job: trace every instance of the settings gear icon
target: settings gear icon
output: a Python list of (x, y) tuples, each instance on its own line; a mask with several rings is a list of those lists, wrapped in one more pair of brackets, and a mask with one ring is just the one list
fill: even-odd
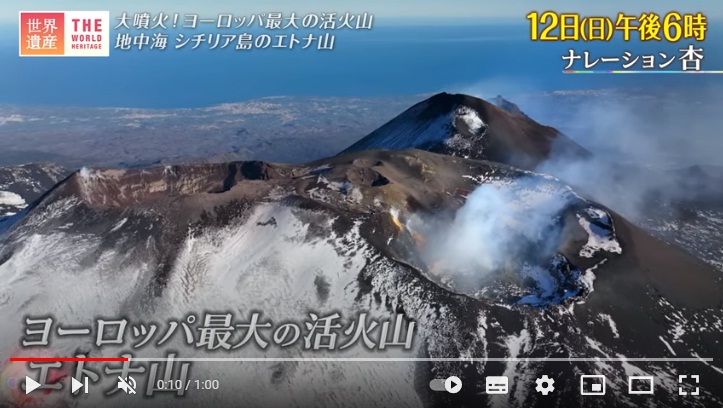
[(546, 375), (544, 375), (540, 378), (536, 378), (536, 391), (543, 394), (545, 396), (554, 391), (554, 380)]

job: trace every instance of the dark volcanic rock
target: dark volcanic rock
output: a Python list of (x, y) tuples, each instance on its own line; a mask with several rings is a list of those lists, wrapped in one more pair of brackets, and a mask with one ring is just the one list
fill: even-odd
[(508, 104), (504, 104), (500, 107), (469, 95), (441, 93), (415, 105), (345, 150), (345, 152), (373, 149), (402, 149), (417, 148), (461, 157), (488, 160), (513, 165), (520, 168), (532, 170), (553, 154), (575, 158), (589, 157), (589, 153), (573, 141), (553, 128), (539, 124)]
[[(430, 358), (425, 362), (363, 363), (316, 362), (271, 366), (260, 364), (194, 365), (194, 378), (213, 375), (238, 387), (174, 402), (178, 406), (219, 406), (237, 401), (241, 391), (250, 406), (282, 406), (273, 396), (280, 393), (301, 405), (332, 406), (339, 400), (309, 395), (309, 383), (329, 388), (349, 406), (460, 406), (579, 407), (578, 374), (606, 374), (612, 391), (607, 396), (584, 401), (589, 407), (633, 405), (638, 400), (624, 393), (626, 376), (649, 372), (661, 381), (656, 393), (656, 407), (678, 407), (677, 374), (692, 369), (704, 379), (699, 398), (688, 400), (690, 406), (708, 407), (721, 404), (721, 389), (714, 384), (723, 355), (720, 339), (723, 287), (720, 274), (687, 253), (659, 241), (615, 213), (580, 197), (555, 179), (500, 164), (416, 150), (356, 150), (324, 160), (298, 165), (243, 162), (122, 170), (89, 168), (75, 173), (45, 196), (0, 242), (0, 277), (25, 276), (6, 280), (0, 291), (0, 315), (46, 315), (52, 306), (65, 305), (64, 315), (77, 322), (94, 321), (98, 313), (161, 321), (201, 311), (260, 311), (275, 321), (303, 321), (308, 312), (337, 311), (347, 317), (366, 311), (385, 318), (401, 312), (418, 326), (413, 351), (371, 350), (358, 345), (341, 354), (322, 354), (299, 348), (240, 349), (234, 356), (277, 357), (306, 355), (366, 357), (394, 356)], [(465, 212), (494, 203), (499, 194), (509, 199), (468, 219), (473, 222), (490, 210), (511, 218), (505, 228), (494, 229), (489, 242), (455, 232), (468, 227)], [(478, 241), (470, 263), (435, 255), (440, 236), (462, 246)], [(452, 375), (460, 376), (465, 384), (460, 394), (435, 393), (417, 385)], [(498, 400), (483, 393), (486, 375), (508, 375), (514, 391)], [(21, 319), (7, 319), (0, 334), (0, 350), (11, 350), (22, 330)], [(646, 357), (696, 357), (714, 358), (710, 365), (625, 360)], [(534, 391), (534, 379), (544, 374), (555, 377), (555, 394), (544, 397)], [(491, 124), (508, 120), (497, 107), (477, 106)], [(180, 340), (172, 346), (186, 356), (209, 356), (209, 350), (185, 347)], [(59, 355), (71, 354), (79, 347), (76, 341), (52, 344)], [(543, 146), (529, 139), (526, 157), (542, 157)], [(150, 347), (134, 352), (141, 356), (163, 356), (164, 348)], [(499, 263), (486, 263), (479, 257), (511, 254)], [(495, 247), (497, 241), (514, 243), (508, 247)], [(26, 281), (37, 282), (36, 290), (29, 290)], [(445, 360), (477, 358), (475, 362)], [(139, 399), (140, 406), (157, 401)]]

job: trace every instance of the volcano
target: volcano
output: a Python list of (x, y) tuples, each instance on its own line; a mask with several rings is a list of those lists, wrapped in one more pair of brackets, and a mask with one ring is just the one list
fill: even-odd
[[(418, 329), (410, 349), (381, 350), (362, 345), (335, 351), (309, 351), (302, 346), (210, 351), (188, 345), (182, 334), (162, 346), (96, 345), (94, 337), (57, 338), (51, 345), (58, 355), (131, 355), (135, 358), (158, 358), (171, 349), (183, 357), (241, 357), (261, 360), (241, 363), (195, 363), (191, 368), (193, 379), (218, 379), (224, 388), (216, 393), (188, 393), (182, 400), (169, 395), (134, 400), (135, 406), (236, 406), (241, 395), (245, 406), (556, 407), (640, 405), (648, 401), (627, 393), (627, 376), (655, 375), (655, 407), (679, 407), (678, 374), (700, 375), (699, 395), (685, 399), (685, 406), (706, 407), (723, 404), (720, 333), (723, 328), (723, 285), (720, 273), (694, 256), (657, 239), (613, 211), (582, 196), (556, 178), (529, 170), (559, 146), (574, 156), (588, 154), (558, 131), (470, 96), (440, 94), (413, 107), (337, 156), (305, 164), (280, 164), (254, 161), (125, 169), (83, 169), (71, 175), (30, 206), (25, 216), (0, 238), (0, 315), (5, 316), (0, 334), (0, 353), (5, 362), (24, 331), (24, 316), (51, 316), (70, 326), (92, 325), (99, 317), (125, 317), (129, 322), (188, 322), (205, 313), (260, 311), (275, 322), (308, 321), (310, 310), (315, 316), (337, 312), (345, 322), (362, 313), (384, 320), (400, 314)], [(595, 398), (579, 397), (580, 374), (606, 375), (609, 393)], [(484, 392), (485, 376), (504, 375), (510, 378), (510, 394), (490, 396)], [(458, 394), (432, 391), (429, 382), (457, 375), (464, 385)], [(82, 406), (125, 406), (127, 400), (95, 394), (75, 401)], [(535, 392), (535, 377), (554, 377), (556, 390), (548, 396)], [(100, 377), (91, 387), (113, 389), (117, 380)], [(349, 358), (345, 360), (302, 361), (292, 357)]]
[(529, 118), (515, 105), (499, 96), (493, 100), (497, 105), (468, 95), (441, 93), (415, 105), (348, 148), (344, 152), (372, 149), (420, 149), (467, 158), (493, 161), (511, 165), (528, 170), (533, 170), (552, 155), (577, 159), (589, 157), (590, 153), (572, 140), (554, 128), (542, 125)]

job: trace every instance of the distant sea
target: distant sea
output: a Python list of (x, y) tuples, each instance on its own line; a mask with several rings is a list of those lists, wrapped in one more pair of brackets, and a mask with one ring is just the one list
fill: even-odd
[[(624, 50), (634, 54), (664, 52), (671, 56), (690, 42), (683, 41), (677, 44), (624, 42), (600, 43), (568, 42), (546, 43), (529, 41), (528, 25), (463, 24), (439, 26), (379, 26), (370, 31), (337, 32), (335, 49), (330, 51), (269, 49), (246, 52), (231, 49), (143, 51), (111, 51), (111, 58), (18, 58), (17, 35), (5, 36), (0, 46), (0, 104), (164, 108), (197, 107), (269, 96), (342, 96), (357, 97), (414, 94), (443, 91), (475, 92), (488, 94), (635, 86), (666, 87), (703, 87), (723, 83), (723, 75), (563, 75), (565, 64), (561, 57), (572, 48), (578, 53), (589, 51), (593, 57), (622, 55)], [(712, 23), (704, 47), (704, 69), (723, 70), (722, 38)]]

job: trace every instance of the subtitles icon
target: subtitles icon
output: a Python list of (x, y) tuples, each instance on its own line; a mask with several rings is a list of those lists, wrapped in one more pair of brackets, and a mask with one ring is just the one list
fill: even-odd
[(582, 375), (580, 379), (580, 389), (581, 395), (605, 395), (606, 389), (606, 377), (603, 375)]
[(486, 394), (508, 394), (509, 390), (509, 378), (505, 376), (487, 376), (486, 379)]
[(631, 395), (654, 395), (654, 376), (630, 376), (628, 379), (628, 393)]

